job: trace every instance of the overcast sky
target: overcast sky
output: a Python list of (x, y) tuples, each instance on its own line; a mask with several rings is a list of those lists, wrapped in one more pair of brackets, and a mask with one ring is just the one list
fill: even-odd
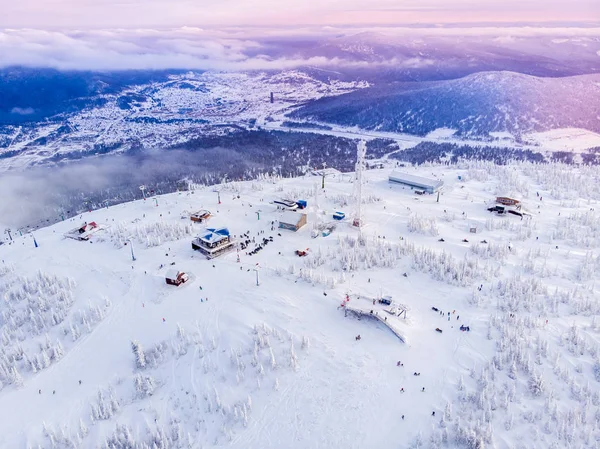
[(218, 26), (276, 26), (321, 25), (392, 25), (406, 23), (538, 22), (559, 21), (585, 22), (600, 21), (600, 0), (352, 0), (0, 0), (0, 28), (99, 28), (116, 27), (131, 28), (148, 27), (153, 28), (187, 26), (211, 27)]

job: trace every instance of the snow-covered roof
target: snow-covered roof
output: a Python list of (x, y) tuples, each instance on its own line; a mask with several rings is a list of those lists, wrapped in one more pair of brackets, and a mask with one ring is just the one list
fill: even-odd
[(389, 176), (389, 180), (392, 181), (405, 183), (419, 187), (435, 189), (441, 187), (444, 183), (440, 180), (427, 178), (415, 175), (397, 171), (393, 171)]
[(169, 269), (166, 273), (166, 278), (169, 279), (173, 279), (173, 280), (177, 279), (178, 276), (180, 272), (178, 270), (174, 269)]
[(201, 217), (203, 216), (210, 215), (210, 212), (207, 210), (203, 209), (192, 213), (191, 215), (194, 216)]
[(228, 228), (221, 228), (217, 229), (213, 228), (207, 228), (205, 232), (199, 236), (199, 239), (207, 243), (215, 243), (220, 241), (226, 238), (230, 235)]
[(282, 199), (276, 199), (278, 200), (274, 200), (274, 204), (277, 204), (282, 205), (288, 207), (292, 207), (297, 206), (296, 202), (292, 200)]
[(288, 224), (296, 226), (300, 221), (301, 219), (305, 214), (300, 213), (292, 211), (285, 211), (282, 215), (279, 221), (282, 223)]

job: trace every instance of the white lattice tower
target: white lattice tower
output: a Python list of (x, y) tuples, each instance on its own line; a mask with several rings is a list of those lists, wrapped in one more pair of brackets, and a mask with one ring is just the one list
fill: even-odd
[(363, 174), (365, 167), (366, 145), (366, 141), (360, 141), (357, 146), (357, 160), (355, 168), (354, 191), (354, 195), (355, 207), (352, 225), (356, 227), (363, 227), (362, 204)]
[(316, 184), (315, 182), (314, 189), (314, 193), (313, 216), (314, 214), (313, 220), (313, 224), (312, 228), (315, 229), (319, 229), (320, 221), (320, 214), (319, 195), (319, 191), (320, 187), (317, 182)]

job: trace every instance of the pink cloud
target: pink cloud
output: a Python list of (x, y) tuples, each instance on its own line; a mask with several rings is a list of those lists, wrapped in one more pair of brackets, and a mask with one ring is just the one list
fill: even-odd
[(395, 25), (405, 23), (442, 23), (580, 21), (600, 20), (600, 3), (596, 0), (503, 0), (309, 0), (302, 1), (280, 0), (222, 0), (217, 2), (210, 0), (65, 0), (58, 1), (20, 0), (5, 3), (0, 14), (0, 27), (34, 27), (39, 28), (62, 27), (78, 27), (86, 29), (110, 27), (136, 28), (141, 27), (179, 27), (184, 25), (211, 26), (267, 25), (272, 26), (329, 25)]

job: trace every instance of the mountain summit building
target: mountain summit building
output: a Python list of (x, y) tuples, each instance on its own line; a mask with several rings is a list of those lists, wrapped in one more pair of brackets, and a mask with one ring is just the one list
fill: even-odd
[(440, 180), (427, 178), (414, 175), (397, 171), (393, 171), (389, 176), (389, 182), (393, 184), (399, 184), (410, 187), (412, 189), (422, 190), (424, 192), (432, 194), (440, 190), (444, 183)]

